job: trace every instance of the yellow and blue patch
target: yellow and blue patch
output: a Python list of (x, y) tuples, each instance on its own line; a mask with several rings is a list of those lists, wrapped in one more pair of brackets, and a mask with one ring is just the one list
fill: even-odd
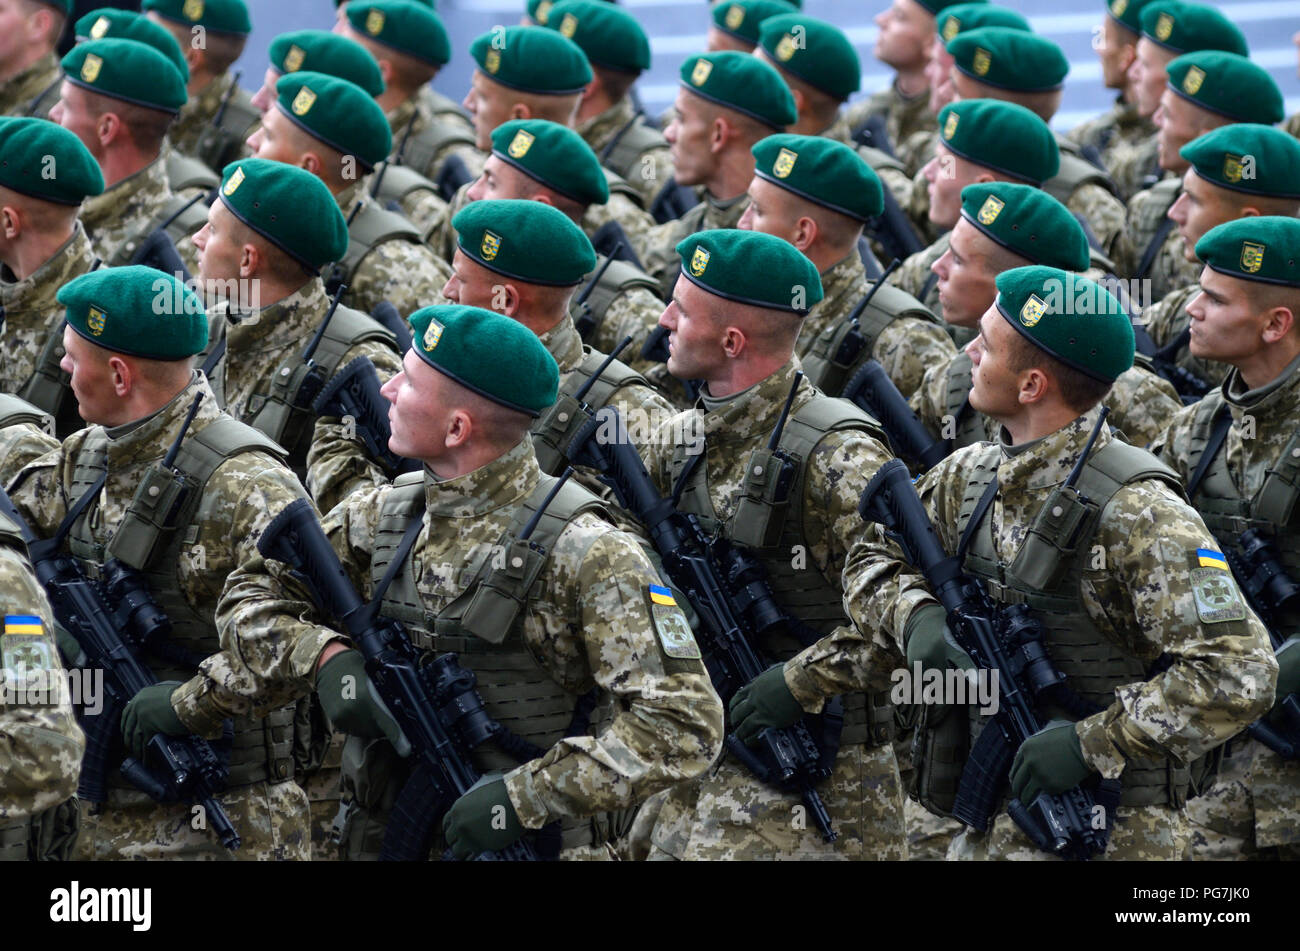
[(1212, 567), (1227, 570), (1229, 566), (1224, 555), (1220, 552), (1208, 549), (1198, 549), (1197, 554), (1198, 564), (1202, 567)]
[(5, 635), (28, 634), (42, 635), (44, 631), (42, 619), (38, 616), (14, 615), (6, 615), (4, 619), (4, 631)]
[(671, 591), (668, 588), (654, 585), (648, 585), (649, 592), (652, 603), (657, 604), (671, 606), (675, 606), (676, 603)]
[(5, 679), (18, 688), (41, 682), (39, 678), (49, 671), (57, 669), (54, 641), (46, 634), (42, 617), (30, 615), (5, 615), (4, 620), (4, 635), (0, 639), (0, 666), (4, 671)]

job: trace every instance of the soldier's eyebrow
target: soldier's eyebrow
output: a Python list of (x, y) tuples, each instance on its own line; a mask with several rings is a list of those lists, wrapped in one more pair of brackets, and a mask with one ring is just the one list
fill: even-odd
[(672, 304), (677, 307), (678, 311), (684, 316), (690, 317), (687, 311), (678, 295), (674, 294), (671, 299)]

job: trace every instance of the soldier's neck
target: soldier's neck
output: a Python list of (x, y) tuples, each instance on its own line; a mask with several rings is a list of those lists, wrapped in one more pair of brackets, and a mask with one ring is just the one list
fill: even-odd
[(48, 232), (24, 232), (18, 241), (0, 251), (0, 261), (10, 269), (17, 281), (25, 280), (47, 263), (63, 248), (72, 237), (75, 231), (75, 216), (66, 227)]
[(0, 67), (0, 82), (6, 82), (19, 76), (54, 50), (52, 46), (33, 45), (29, 47), (22, 47), (15, 55), (14, 59)]
[(792, 352), (782, 354), (758, 355), (730, 361), (723, 370), (706, 381), (708, 393), (714, 399), (724, 399), (751, 388), (780, 370), (791, 360)]
[(583, 123), (603, 114), (614, 106), (614, 103), (598, 84), (590, 95), (584, 95), (580, 102), (578, 112), (574, 122), (575, 127), (581, 127)]
[(1048, 405), (1034, 404), (1025, 407), (1014, 417), (1000, 418), (994, 417), (1006, 430), (1011, 446), (1016, 446), (1042, 438), (1058, 431), (1079, 417), (1079, 411), (1058, 401)]
[(136, 175), (157, 160), (161, 153), (161, 144), (148, 153), (126, 143), (111, 147), (98, 159), (105, 183), (105, 190), (110, 189), (126, 179)]
[(742, 143), (737, 142), (722, 155), (715, 171), (705, 183), (708, 193), (717, 201), (727, 201), (741, 196), (746, 192), (754, 175), (755, 162), (750, 147), (752, 143)]
[(894, 86), (897, 92), (905, 99), (913, 99), (928, 92), (928, 84), (925, 74), (925, 64), (923, 63), (914, 69), (899, 70), (896, 75)]
[(1242, 381), (1249, 392), (1266, 386), (1288, 372), (1300, 354), (1300, 336), (1294, 330), (1286, 337), (1270, 345), (1265, 345), (1249, 358), (1241, 360), (1235, 363)]

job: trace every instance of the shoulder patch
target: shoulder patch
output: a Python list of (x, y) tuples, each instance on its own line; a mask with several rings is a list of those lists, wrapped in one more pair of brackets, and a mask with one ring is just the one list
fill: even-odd
[(702, 659), (701, 653), (685, 616), (668, 588), (649, 584), (647, 592), (652, 617), (662, 649), (668, 657), (679, 659)]
[(1191, 568), (1190, 579), (1198, 616), (1205, 624), (1245, 620), (1246, 608), (1234, 578), (1229, 571), (1215, 567)]
[(0, 639), (0, 657), (6, 682), (14, 688), (35, 687), (44, 685), (50, 672), (58, 670), (60, 666), (55, 658), (55, 645), (52, 637), (47, 634), (41, 617), (33, 615), (5, 615), (4, 620), (4, 632)]

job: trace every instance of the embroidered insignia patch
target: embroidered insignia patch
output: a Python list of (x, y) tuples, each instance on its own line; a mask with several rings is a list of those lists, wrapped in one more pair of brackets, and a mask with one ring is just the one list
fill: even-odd
[(106, 312), (103, 310), (92, 305), (89, 307), (87, 321), (88, 328), (92, 334), (97, 336), (101, 335), (105, 327), (106, 319)]
[(712, 62), (702, 59), (697, 62), (692, 71), (691, 80), (694, 86), (702, 86), (707, 80), (713, 67)]
[(985, 225), (991, 225), (996, 219), (1005, 205), (1005, 202), (995, 196), (988, 196), (978, 212), (978, 218), (979, 222)]
[(710, 255), (706, 249), (698, 247), (694, 251), (690, 264), (690, 268), (693, 275), (697, 277), (702, 276), (707, 266)]
[(1215, 623), (1242, 620), (1246, 617), (1245, 606), (1232, 575), (1224, 569), (1212, 567), (1203, 567), (1191, 569), (1190, 578), (1198, 615), (1203, 623)]
[(1240, 260), (1243, 270), (1249, 273), (1257, 273), (1262, 266), (1264, 254), (1266, 250), (1266, 245), (1251, 242), (1243, 242)]
[(1019, 319), (1024, 326), (1031, 328), (1041, 320), (1046, 310), (1046, 303), (1036, 295), (1031, 295), (1021, 308)]
[(292, 112), (298, 116), (302, 116), (308, 113), (316, 101), (317, 96), (309, 87), (303, 86), (299, 91), (292, 102), (291, 107)]
[(524, 157), (529, 150), (535, 138), (533, 134), (523, 130), (519, 130), (512, 139), (508, 147), (508, 154), (512, 157), (518, 159)]
[(485, 230), (481, 244), (481, 253), (484, 260), (491, 261), (496, 257), (499, 252), (501, 243), (501, 237), (490, 231)]
[(789, 176), (793, 169), (798, 156), (797, 153), (785, 148), (781, 148), (777, 157), (774, 163), (773, 171), (776, 177), (784, 179)]

